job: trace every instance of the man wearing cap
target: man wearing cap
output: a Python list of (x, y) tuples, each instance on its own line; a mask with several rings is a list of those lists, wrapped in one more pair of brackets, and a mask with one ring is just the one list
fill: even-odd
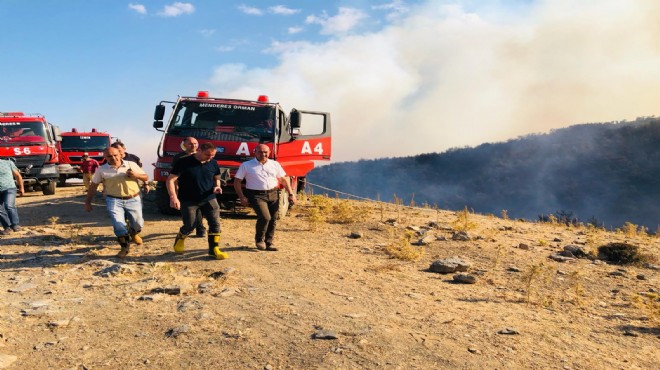
[(86, 193), (89, 188), (92, 178), (94, 174), (99, 167), (99, 163), (94, 159), (89, 157), (88, 153), (84, 153), (82, 157), (82, 162), (80, 166), (80, 169), (83, 175), (84, 192)]
[(144, 222), (142, 214), (142, 203), (140, 197), (140, 186), (138, 181), (146, 181), (148, 176), (136, 163), (129, 161), (124, 161), (119, 150), (110, 146), (103, 151), (107, 162), (98, 168), (93, 177), (85, 201), (84, 208), (89, 213), (92, 209), (92, 200), (97, 191), (98, 186), (102, 183), (104, 187), (106, 206), (112, 222), (114, 232), (122, 249), (117, 255), (118, 258), (125, 258), (129, 252), (129, 246), (131, 239), (139, 246), (143, 243), (140, 235)]

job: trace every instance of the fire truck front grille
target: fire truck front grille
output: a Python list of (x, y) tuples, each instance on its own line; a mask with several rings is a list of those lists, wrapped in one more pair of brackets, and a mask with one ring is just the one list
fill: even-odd
[(47, 160), (49, 156), (47, 155), (37, 155), (33, 156), (22, 156), (14, 157), (16, 165), (19, 169), (23, 169), (31, 165), (34, 167), (42, 167)]

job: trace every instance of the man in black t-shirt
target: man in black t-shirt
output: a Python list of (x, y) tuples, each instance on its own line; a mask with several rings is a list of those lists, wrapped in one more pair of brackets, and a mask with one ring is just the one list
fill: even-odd
[[(195, 154), (199, 146), (197, 139), (193, 137), (186, 137), (183, 142), (184, 151), (177, 154), (173, 157), (173, 165), (180, 159)], [(207, 231), (203, 223), (203, 216), (200, 209), (197, 210), (196, 217), (196, 225), (195, 227), (196, 231), (195, 236), (201, 238), (206, 236)]]
[(221, 185), (220, 168), (215, 160), (216, 148), (212, 143), (203, 143), (195, 154), (181, 158), (175, 162), (166, 182), (167, 189), (170, 197), (170, 207), (181, 210), (183, 224), (175, 238), (174, 247), (175, 254), (183, 254), (185, 247), (184, 242), (186, 237), (195, 229), (197, 209), (201, 209), (203, 217), (207, 219), (209, 227), (208, 239), (209, 255), (219, 259), (228, 259), (228, 254), (220, 250), (219, 246), (220, 234), (219, 207), (216, 194), (222, 194)]

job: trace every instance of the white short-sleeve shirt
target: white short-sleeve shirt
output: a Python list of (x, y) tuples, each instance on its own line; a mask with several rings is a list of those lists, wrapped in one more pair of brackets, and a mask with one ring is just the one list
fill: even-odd
[(252, 160), (245, 162), (240, 165), (235, 177), (240, 180), (245, 179), (246, 181), (246, 188), (252, 190), (269, 190), (277, 187), (279, 183), (279, 179), (286, 176), (286, 174), (281, 165), (276, 161), (268, 159), (263, 165), (255, 157)]

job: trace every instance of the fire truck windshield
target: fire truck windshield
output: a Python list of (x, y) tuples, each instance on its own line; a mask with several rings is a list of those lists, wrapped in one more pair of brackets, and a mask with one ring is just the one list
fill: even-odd
[(4, 122), (0, 124), (0, 146), (8, 146), (20, 144), (22, 145), (31, 144), (44, 144), (48, 141), (43, 122)]
[(110, 144), (108, 136), (64, 136), (63, 134), (61, 144), (62, 151), (101, 151), (108, 147)]
[(276, 130), (275, 123), (275, 108), (271, 106), (259, 106), (185, 101), (178, 105), (167, 132), (181, 136), (193, 136), (199, 139), (204, 139), (220, 141), (256, 141), (260, 142), (273, 140)]

